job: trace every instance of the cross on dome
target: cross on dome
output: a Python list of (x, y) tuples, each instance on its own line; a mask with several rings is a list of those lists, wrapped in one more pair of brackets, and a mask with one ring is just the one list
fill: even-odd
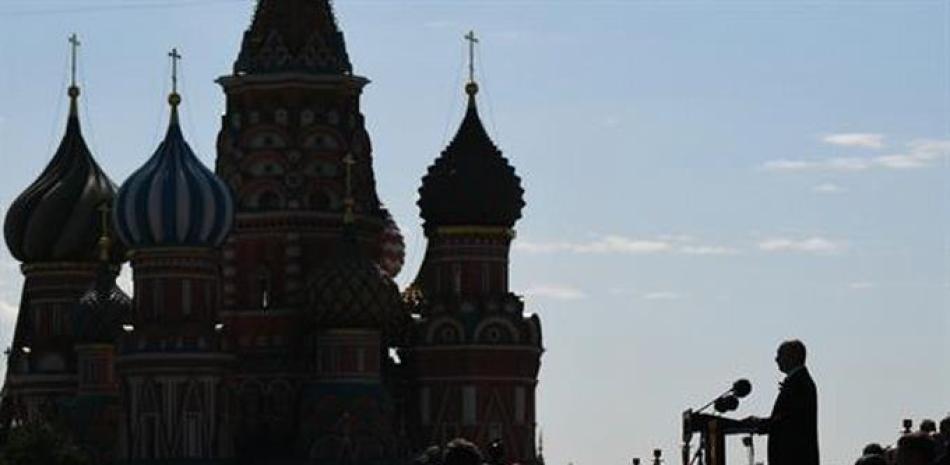
[(469, 33), (464, 36), (465, 40), (469, 42), (469, 83), (475, 83), (475, 48), (479, 41), (475, 34), (474, 30), (470, 30)]
[(76, 76), (77, 74), (77, 66), (78, 48), (82, 45), (78, 38), (77, 34), (73, 33), (68, 40), (71, 46), (71, 89), (78, 89)]

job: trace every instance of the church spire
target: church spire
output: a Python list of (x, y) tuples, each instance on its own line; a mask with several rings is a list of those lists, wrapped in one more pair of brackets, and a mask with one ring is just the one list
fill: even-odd
[(81, 43), (75, 33), (69, 37), (69, 41), (71, 48), (71, 61), (70, 65), (71, 73), (71, 84), (68, 90), (68, 95), (70, 98), (69, 119), (78, 118), (78, 106), (77, 101), (80, 94), (80, 90), (77, 84), (77, 71), (78, 49)]
[(290, 72), (314, 74), (348, 75), (352, 73), (352, 68), (345, 46), (343, 35), (339, 29), (329, 0), (259, 0), (250, 29), (245, 32), (240, 53), (234, 67), (235, 74), (264, 74)]
[(182, 58), (176, 47), (175, 49), (174, 47), (168, 55), (171, 59), (172, 65), (172, 91), (168, 99), (171, 109), (171, 124), (176, 126), (179, 122), (178, 107), (181, 102), (181, 97), (178, 91), (178, 64)]
[(475, 34), (475, 30), (472, 30), (464, 36), (465, 40), (469, 42), (469, 80), (465, 88), (466, 92), (469, 96), (469, 108), (470, 112), (474, 109), (475, 103), (474, 99), (476, 94), (478, 93), (479, 87), (475, 78), (475, 48), (479, 41)]
[(479, 89), (475, 76), (475, 47), (479, 40), (473, 30), (464, 36), (469, 43), (469, 82), (464, 87), (469, 99), (467, 111), (452, 141), (423, 177), (418, 203), (426, 232), (430, 233), (440, 226), (491, 226), (511, 228), (520, 217), (524, 204), (521, 180), (489, 136), (479, 116), (475, 98)]

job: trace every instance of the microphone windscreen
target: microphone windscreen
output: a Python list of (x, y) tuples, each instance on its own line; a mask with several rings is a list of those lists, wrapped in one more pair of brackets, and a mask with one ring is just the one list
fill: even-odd
[(746, 379), (738, 379), (733, 385), (732, 391), (738, 398), (743, 398), (750, 394), (752, 389), (751, 383)]
[(737, 409), (739, 405), (739, 401), (737, 397), (733, 395), (728, 395), (718, 398), (714, 403), (714, 408), (717, 412), (722, 413), (733, 411)]

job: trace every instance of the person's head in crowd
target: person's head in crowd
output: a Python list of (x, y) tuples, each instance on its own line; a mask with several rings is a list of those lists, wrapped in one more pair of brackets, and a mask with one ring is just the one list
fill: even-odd
[(897, 457), (896, 465), (932, 465), (935, 459), (935, 443), (928, 433), (917, 432), (904, 435), (898, 440)]
[(929, 434), (933, 434), (937, 432), (937, 426), (934, 420), (930, 419), (923, 419), (920, 424), (920, 431)]
[(443, 465), (481, 465), (483, 461), (482, 453), (477, 446), (470, 442), (462, 438), (458, 438), (451, 441), (446, 445), (442, 462)]
[(871, 454), (867, 455), (864, 455), (855, 461), (855, 465), (889, 465), (887, 461), (882, 454)]
[(862, 452), (862, 456), (875, 455), (883, 455), (885, 451), (881, 445), (877, 443), (870, 443), (865, 446)]
[(947, 438), (950, 438), (950, 415), (941, 420), (939, 427), (939, 434)]

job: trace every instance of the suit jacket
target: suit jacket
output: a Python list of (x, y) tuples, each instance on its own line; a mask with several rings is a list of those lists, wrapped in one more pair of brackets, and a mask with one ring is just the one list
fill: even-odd
[(770, 417), (764, 420), (761, 429), (768, 434), (768, 465), (819, 465), (819, 455), (817, 421), (817, 393), (815, 385), (807, 369), (803, 367), (785, 378)]

